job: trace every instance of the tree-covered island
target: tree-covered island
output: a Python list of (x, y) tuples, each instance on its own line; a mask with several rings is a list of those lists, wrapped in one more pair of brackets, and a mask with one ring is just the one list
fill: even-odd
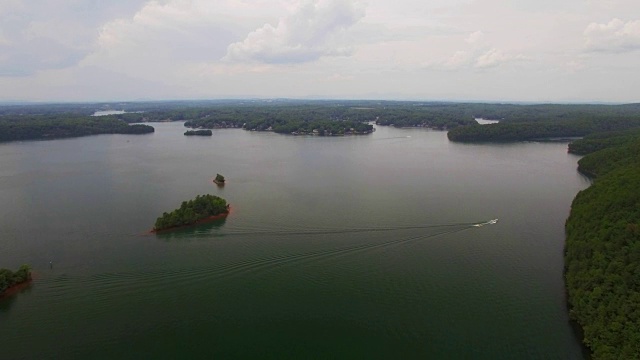
[(223, 186), (225, 183), (225, 177), (223, 175), (219, 174), (217, 174), (213, 181), (215, 183), (218, 185)]
[(18, 270), (14, 272), (8, 269), (0, 268), (0, 298), (4, 295), (6, 291), (12, 287), (31, 281), (31, 267), (28, 265), (21, 265)]
[(185, 226), (197, 224), (198, 222), (218, 216), (226, 216), (229, 212), (229, 206), (225, 199), (212, 195), (209, 194), (205, 195), (199, 195), (194, 199), (182, 202), (181, 207), (169, 213), (165, 213), (155, 221), (154, 231), (160, 231)]
[(207, 129), (208, 130), (189, 130), (184, 133), (185, 136), (212, 136), (212, 131)]

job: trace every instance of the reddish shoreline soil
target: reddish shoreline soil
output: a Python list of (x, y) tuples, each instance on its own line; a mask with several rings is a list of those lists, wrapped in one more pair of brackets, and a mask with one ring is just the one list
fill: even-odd
[(32, 284), (32, 279), (30, 279), (26, 281), (12, 286), (8, 288), (2, 293), (0, 293), (0, 299), (13, 296), (19, 293), (23, 290), (31, 286)]
[(226, 218), (231, 212), (231, 207), (229, 206), (227, 212), (216, 215), (199, 220), (194, 223), (160, 230), (151, 229), (148, 233), (153, 234), (163, 233), (179, 229), (191, 227), (221, 219)]

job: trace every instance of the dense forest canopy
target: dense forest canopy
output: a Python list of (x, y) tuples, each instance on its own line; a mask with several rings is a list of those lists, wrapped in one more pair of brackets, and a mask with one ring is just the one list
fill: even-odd
[(536, 140), (543, 140), (553, 138), (563, 138), (582, 137), (593, 133), (616, 131), (640, 127), (640, 114), (635, 117), (591, 119), (587, 120), (579, 119), (568, 119), (560, 121), (516, 122), (508, 122), (485, 125), (475, 125), (457, 128), (449, 131), (448, 138), (453, 141), (462, 142), (502, 142)]
[(31, 269), (29, 265), (23, 265), (15, 272), (10, 271), (12, 270), (2, 268), (0, 271), (0, 295), (2, 295), (7, 289), (11, 287), (25, 282), (31, 280)]
[[(212, 129), (219, 128), (241, 128), (260, 131), (270, 130), (281, 133), (310, 133), (315, 129), (323, 128), (327, 133), (336, 134), (341, 132), (335, 128), (329, 129), (327, 123), (336, 126), (336, 122), (352, 122), (342, 129), (355, 128), (354, 123), (371, 123), (399, 127), (424, 127), (450, 131), (450, 139), (454, 141), (513, 141), (539, 139), (551, 137), (581, 137), (595, 132), (621, 130), (640, 126), (640, 104), (616, 105), (570, 105), (548, 104), (530, 105), (462, 103), (376, 101), (334, 101), (298, 102), (290, 102), (229, 104), (223, 103), (213, 106), (180, 108), (169, 111), (152, 111), (140, 113), (115, 115), (128, 122), (184, 120), (187, 127)], [(476, 126), (475, 118), (496, 119), (501, 123), (490, 126)], [(357, 131), (367, 133), (363, 128)]]
[(0, 141), (33, 140), (84, 136), (102, 134), (144, 134), (154, 132), (154, 128), (148, 125), (136, 124), (132, 125), (118, 119), (107, 117), (76, 116), (64, 114), (56, 114), (54, 115), (3, 116), (0, 117)]
[(371, 130), (362, 124), (374, 122), (380, 125), (392, 125), (400, 127), (415, 126), (443, 129), (474, 123), (473, 117), (469, 109), (462, 109), (458, 106), (427, 105), (414, 103), (393, 102), (367, 103), (362, 104), (322, 103), (271, 105), (267, 106), (259, 105), (238, 107), (224, 106), (213, 108), (190, 109), (171, 113), (158, 113), (133, 116), (127, 121), (149, 120), (155, 116), (167, 120), (183, 119), (187, 121), (184, 126), (196, 128), (227, 128), (240, 127), (250, 130), (264, 131), (270, 130), (280, 133), (308, 133), (321, 128), (334, 135), (354, 128), (357, 133), (366, 133)]
[(573, 201), (571, 213), (566, 223), (565, 272), (571, 318), (579, 323), (584, 331), (584, 342), (593, 351), (594, 359), (640, 359), (640, 132), (636, 130), (627, 133), (613, 132), (589, 136), (574, 143), (571, 148), (574, 152), (590, 153), (579, 161), (579, 170), (595, 178), (594, 183), (587, 189), (579, 193)]
[(212, 136), (212, 131), (210, 130), (189, 130), (184, 133), (185, 136)]
[(586, 155), (600, 150), (630, 143), (640, 135), (640, 129), (631, 129), (633, 130), (610, 132), (604, 132), (591, 134), (579, 140), (573, 142), (569, 144), (569, 152), (578, 155)]
[(512, 108), (504, 112), (505, 117), (501, 119), (500, 123), (487, 125), (475, 125), (455, 128), (448, 132), (449, 140), (461, 142), (498, 142), (536, 140), (542, 140), (552, 138), (562, 138), (581, 137), (591, 134), (603, 132), (621, 131), (640, 127), (640, 104), (635, 104), (623, 105), (535, 105)]
[(229, 211), (228, 205), (225, 199), (212, 195), (199, 195), (194, 199), (182, 202), (181, 207), (169, 213), (165, 213), (155, 221), (154, 231), (157, 231), (194, 224), (201, 220), (214, 216), (226, 213)]

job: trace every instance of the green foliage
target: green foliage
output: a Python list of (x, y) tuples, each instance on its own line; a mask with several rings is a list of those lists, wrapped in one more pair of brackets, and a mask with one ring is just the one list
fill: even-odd
[(579, 144), (578, 149), (601, 149), (584, 157), (579, 163), (580, 170), (597, 177), (591, 186), (577, 195), (573, 202), (571, 213), (566, 223), (565, 273), (571, 317), (581, 325), (584, 331), (584, 342), (593, 352), (594, 359), (640, 359), (640, 190), (640, 134), (636, 131), (627, 134), (611, 133), (585, 138), (584, 144)]
[[(448, 132), (449, 140), (463, 142), (499, 142), (537, 140), (543, 140), (553, 138), (563, 138), (582, 137), (590, 134), (625, 130), (640, 127), (640, 104), (616, 105), (553, 105), (547, 104), (535, 105), (468, 104), (468, 107), (474, 111), (474, 116), (495, 119), (500, 119), (500, 123), (488, 125), (477, 125), (458, 127)], [(579, 143), (576, 147), (576, 153), (581, 152)]]
[(210, 130), (189, 130), (184, 133), (185, 136), (212, 136), (212, 131)]
[(573, 142), (569, 144), (569, 152), (580, 155), (585, 155), (604, 149), (626, 144), (631, 142), (640, 135), (640, 129), (636, 129), (632, 130), (611, 132), (605, 132), (592, 134), (587, 136), (582, 139)]
[(184, 126), (192, 128), (241, 128), (254, 131), (272, 131), (285, 134), (312, 134), (322, 136), (329, 136), (370, 133), (374, 128), (368, 122), (375, 122), (380, 125), (393, 125), (399, 127), (427, 127), (439, 129), (445, 129), (473, 123), (473, 111), (482, 111), (485, 107), (480, 105), (458, 104), (447, 104), (381, 101), (341, 101), (335, 102), (316, 101), (312, 102), (292, 102), (269, 104), (264, 103), (252, 104), (226, 104), (204, 108), (194, 108), (163, 112), (145, 113), (145, 119), (170, 120), (187, 120)]
[(347, 107), (323, 104), (319, 105), (301, 105), (288, 104), (284, 105), (223, 106), (205, 109), (191, 109), (187, 111), (179, 111), (180, 114), (164, 115), (172, 119), (177, 117), (190, 118), (184, 125), (191, 128), (205, 128), (209, 129), (230, 128), (241, 128), (252, 131), (272, 131), (285, 134), (310, 134), (322, 136), (356, 134), (367, 134), (373, 132), (373, 126), (364, 122), (376, 119), (370, 114), (365, 114)]
[(451, 141), (464, 142), (501, 142), (535, 140), (543, 140), (553, 138), (561, 138), (582, 137), (593, 133), (625, 130), (640, 127), (640, 112), (635, 116), (631, 117), (613, 118), (607, 117), (586, 119), (571, 117), (552, 121), (518, 122), (503, 122), (486, 125), (475, 125), (456, 128), (448, 132), (448, 137)]
[(58, 114), (54, 115), (35, 115), (23, 116), (21, 115), (0, 117), (0, 141), (8, 141), (61, 138), (101, 134), (142, 134), (154, 132), (154, 128), (147, 125), (130, 125), (123, 121), (110, 117), (95, 117), (87, 116), (81, 117), (72, 115)]
[(222, 214), (228, 212), (228, 206), (225, 199), (212, 195), (199, 195), (194, 199), (188, 201), (184, 201), (179, 208), (169, 213), (165, 213), (156, 220), (154, 228), (156, 231), (193, 224), (200, 220), (213, 216)]
[(12, 286), (23, 283), (31, 279), (31, 267), (25, 264), (21, 266), (16, 272), (6, 269), (0, 269), (0, 295), (5, 291)]
[(583, 173), (593, 177), (599, 177), (616, 169), (636, 165), (640, 156), (640, 142), (636, 141), (640, 137), (636, 137), (634, 141), (629, 141), (613, 147), (600, 150), (582, 158), (578, 162), (578, 170)]
[(126, 127), (122, 126), (116, 133), (121, 134), (145, 134), (152, 133), (156, 130), (151, 126), (142, 124), (131, 124)]
[(220, 174), (216, 174), (215, 181), (219, 183), (224, 183), (225, 181), (225, 177)]

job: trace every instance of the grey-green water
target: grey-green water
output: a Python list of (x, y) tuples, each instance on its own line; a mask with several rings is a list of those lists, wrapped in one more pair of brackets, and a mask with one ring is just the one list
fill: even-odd
[[(184, 137), (182, 123), (154, 124), (157, 133), (141, 136), (109, 135), (62, 140), (0, 144), (0, 267), (16, 268), (23, 263), (33, 264), (35, 277), (32, 286), (16, 296), (0, 300), (0, 358), (301, 358), (582, 359), (580, 344), (568, 323), (562, 275), (563, 227), (573, 196), (589, 184), (575, 171), (577, 158), (566, 153), (566, 143), (523, 143), (507, 145), (468, 145), (449, 143), (444, 132), (382, 128), (370, 136), (335, 138), (297, 137), (232, 130), (217, 130), (212, 137)], [(160, 213), (177, 208), (181, 201), (206, 193), (222, 196), (232, 204), (232, 213), (226, 220), (162, 235), (145, 234)], [(229, 180), (225, 188), (218, 188), (210, 181), (219, 172)], [(498, 224), (478, 227), (471, 224), (499, 218)]]

